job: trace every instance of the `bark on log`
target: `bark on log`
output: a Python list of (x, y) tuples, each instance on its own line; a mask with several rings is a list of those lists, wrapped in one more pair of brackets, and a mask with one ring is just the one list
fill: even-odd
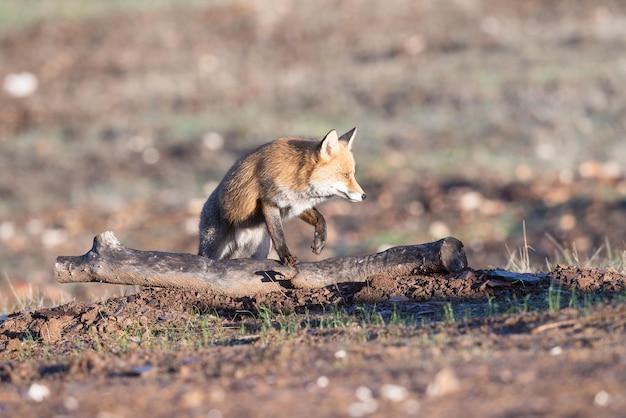
[(280, 290), (285, 287), (317, 288), (343, 282), (363, 282), (370, 276), (382, 274), (398, 277), (419, 273), (425, 274), (455, 272), (461, 271), (468, 266), (462, 243), (458, 239), (450, 237), (426, 244), (395, 247), (379, 253), (364, 256), (331, 258), (317, 262), (303, 262), (291, 267), (286, 267), (276, 260), (256, 259), (214, 260), (192, 254), (137, 250), (129, 248), (120, 243), (113, 232), (108, 231), (94, 237), (92, 249), (82, 256), (60, 256), (56, 258), (55, 269), (56, 280), (61, 283), (93, 282), (154, 287), (164, 287), (215, 291), (234, 297), (253, 296), (257, 294)]

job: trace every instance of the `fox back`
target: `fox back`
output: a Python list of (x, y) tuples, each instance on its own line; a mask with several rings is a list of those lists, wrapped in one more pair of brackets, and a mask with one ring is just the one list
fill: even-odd
[(208, 199), (203, 208), (200, 221), (200, 254), (214, 259), (247, 257), (266, 258), (273, 244), (284, 264), (290, 265), (298, 262), (286, 247), (281, 220), (297, 216), (316, 228), (312, 250), (319, 254), (324, 246), (326, 235), (325, 219), (314, 206), (337, 195), (356, 202), (363, 200), (365, 195), (355, 178), (355, 164), (351, 149), (356, 131), (356, 127), (339, 138), (333, 129), (321, 141), (288, 137), (265, 144), (235, 163)]

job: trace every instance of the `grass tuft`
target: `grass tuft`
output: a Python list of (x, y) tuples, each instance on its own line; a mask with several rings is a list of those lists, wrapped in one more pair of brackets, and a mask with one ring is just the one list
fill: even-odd
[(507, 265), (505, 269), (511, 271), (522, 273), (534, 273), (533, 269), (531, 266), (530, 255), (530, 251), (535, 249), (528, 244), (525, 219), (522, 224), (523, 230), (523, 235), (524, 245), (515, 252), (510, 251), (507, 246), (507, 250), (509, 254)]

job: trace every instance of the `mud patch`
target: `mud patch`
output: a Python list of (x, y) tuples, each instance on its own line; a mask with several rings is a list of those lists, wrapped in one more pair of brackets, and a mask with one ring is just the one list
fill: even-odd
[[(54, 308), (9, 315), (0, 326), (0, 346), (6, 351), (15, 351), (19, 346), (18, 341), (39, 341), (51, 345), (63, 343), (67, 335), (94, 334), (102, 340), (122, 335), (129, 329), (139, 327), (159, 328), (184, 327), (191, 317), (210, 316), (222, 318), (256, 318), (261, 308), (284, 315), (326, 311), (330, 307), (348, 307), (355, 305), (398, 304), (417, 304), (420, 311), (433, 312), (445, 301), (484, 306), (486, 299), (519, 300), (556, 288), (561, 292), (578, 291), (582, 293), (597, 292), (608, 295), (623, 292), (625, 288), (625, 276), (613, 270), (596, 270), (588, 268), (559, 266), (549, 274), (539, 274), (527, 283), (514, 279), (504, 280), (487, 270), (467, 270), (459, 274), (435, 275), (429, 276), (421, 275), (395, 278), (382, 275), (372, 277), (365, 283), (344, 283), (317, 289), (292, 289), (249, 297), (234, 298), (214, 293), (171, 289), (145, 289), (133, 295), (115, 298), (99, 303), (82, 303), (74, 302)], [(430, 308), (418, 302), (430, 302)]]
[(585, 292), (607, 292), (614, 293), (623, 292), (626, 288), (623, 274), (613, 269), (600, 270), (588, 267), (568, 266), (558, 266), (552, 273), (553, 278), (566, 289), (576, 289)]

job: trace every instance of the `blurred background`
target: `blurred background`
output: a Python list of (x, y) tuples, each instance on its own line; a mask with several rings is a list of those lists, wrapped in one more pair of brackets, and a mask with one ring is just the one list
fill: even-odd
[(558, 263), (590, 264), (623, 268), (626, 197), (626, 6), (623, 1), (543, 0), (413, 0), (386, 2), (370, 0), (149, 1), (3, 0), (0, 4), (0, 292), (0, 311), (7, 311), (29, 298), (46, 305), (76, 298), (86, 300), (128, 291), (111, 285), (58, 285), (53, 276), (55, 256), (85, 254), (97, 233), (113, 229), (123, 243), (137, 249), (196, 253), (199, 212), (204, 201), (236, 158), (260, 144), (284, 135), (320, 137), (331, 129), (342, 132), (359, 127), (354, 149), (358, 178), (369, 198), (360, 204), (334, 200), (320, 207), (329, 224), (329, 240), (321, 257), (309, 252), (314, 231), (298, 219), (286, 224), (288, 244), (301, 260), (374, 252), (396, 245), (421, 243), (452, 235), (464, 241), (471, 267), (548, 270)]

